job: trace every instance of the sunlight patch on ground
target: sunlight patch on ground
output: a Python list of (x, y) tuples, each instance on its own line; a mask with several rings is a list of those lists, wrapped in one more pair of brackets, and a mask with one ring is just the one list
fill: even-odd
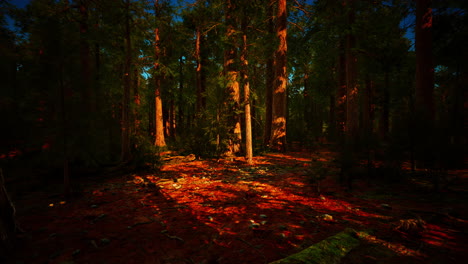
[(378, 245), (383, 246), (395, 252), (396, 253), (401, 256), (420, 257), (428, 257), (415, 250), (410, 249), (399, 243), (393, 243), (383, 240), (371, 235), (366, 235), (368, 236), (363, 236), (362, 239), (369, 243)]

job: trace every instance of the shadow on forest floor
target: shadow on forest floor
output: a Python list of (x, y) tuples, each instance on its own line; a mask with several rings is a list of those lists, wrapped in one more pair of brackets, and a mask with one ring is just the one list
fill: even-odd
[[(93, 182), (83, 178), (82, 196), (67, 202), (41, 192), (29, 192), (27, 196), (17, 196), (18, 219), (26, 233), (18, 240), (17, 251), (11, 255), (11, 263), (267, 263), (287, 256), (339, 232), (348, 227), (371, 232), (371, 236), (344, 258), (343, 263), (458, 263), (467, 257), (468, 237), (467, 189), (449, 190), (436, 194), (417, 191), (408, 182), (390, 185), (356, 183), (356, 190), (351, 193), (343, 191), (336, 181), (339, 170), (335, 162), (336, 154), (326, 149), (311, 152), (268, 153), (254, 158), (254, 166), (246, 166), (243, 157), (230, 160), (198, 160), (163, 166), (159, 173), (134, 173), (122, 174)], [(309, 178), (320, 168), (326, 167), (328, 177), (321, 181), (321, 195)], [(410, 225), (413, 220), (420, 221), (422, 228), (414, 231)], [(463, 185), (468, 188), (468, 178), (461, 177)], [(466, 176), (466, 171), (458, 171), (459, 175)]]

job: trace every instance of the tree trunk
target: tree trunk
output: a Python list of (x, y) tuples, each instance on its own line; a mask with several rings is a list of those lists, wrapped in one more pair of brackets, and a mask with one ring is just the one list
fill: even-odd
[[(266, 75), (265, 105), (266, 109), (265, 116), (265, 124), (263, 140), (264, 140), (264, 146), (268, 146), (270, 143), (272, 124), (272, 101), (274, 81), (274, 50), (271, 50), (268, 46), (267, 50)], [(268, 20), (268, 35), (273, 37), (274, 33), (274, 24), (273, 13), (274, 5), (276, 0), (270, 0), (268, 6), (267, 12)]]
[(344, 52), (345, 48), (344, 41), (340, 39), (339, 48), (340, 52), (338, 60), (338, 86), (336, 94), (336, 127), (337, 137), (342, 144), (344, 141), (345, 130), (346, 116), (346, 103), (347, 99), (346, 94), (347, 87), (346, 80), (346, 57)]
[(278, 4), (276, 28), (276, 32), (279, 43), (275, 55), (276, 64), (275, 66), (276, 70), (274, 87), (272, 101), (272, 129), (270, 141), (270, 147), (275, 150), (283, 152), (286, 151), (286, 122), (287, 78), (287, 59), (286, 55), (287, 53), (287, 19), (286, 0), (278, 0)]
[(373, 102), (372, 104), (373, 98), (373, 83), (369, 75), (366, 75), (365, 91), (363, 95), (363, 111), (362, 126), (363, 132), (364, 130), (363, 137), (364, 137), (368, 139), (371, 134), (372, 134), (373, 128)]
[(389, 112), (390, 102), (389, 87), (390, 89), (389, 77), (388, 72), (384, 72), (384, 81), (382, 97), (382, 108), (380, 124), (380, 136), (382, 140), (386, 140), (388, 136), (389, 128)]
[(253, 164), (253, 158), (252, 135), (251, 115), (250, 94), (250, 85), (248, 73), (248, 61), (247, 57), (248, 53), (247, 30), (247, 15), (244, 14), (243, 21), (242, 20), (243, 44), (242, 53), (240, 58), (242, 66), (242, 80), (244, 92), (245, 116), (245, 139), (246, 159), (248, 164), (251, 165)]
[(206, 81), (204, 59), (205, 54), (202, 52), (204, 43), (204, 37), (201, 31), (200, 27), (197, 27), (196, 34), (196, 51), (195, 49), (197, 65), (196, 72), (197, 97), (196, 110), (197, 113), (201, 113), (205, 110), (206, 106)]
[(87, 119), (89, 119), (89, 115), (95, 111), (94, 99), (92, 97), (91, 74), (91, 69), (90, 65), (91, 57), (90, 46), (88, 40), (88, 10), (87, 1), (81, 0), (79, 2), (79, 8), (80, 18), (79, 22), (80, 38), (80, 50), (81, 76), (82, 100)]
[(135, 106), (133, 110), (133, 127), (134, 133), (139, 133), (141, 120), (140, 108), (141, 104), (141, 100), (139, 91), (140, 83), (140, 75), (139, 70), (135, 68), (133, 71), (134, 80), (133, 87), (133, 96), (134, 106)]
[(415, 31), (416, 61), (416, 77), (415, 100), (416, 130), (416, 160), (420, 160), (422, 167), (434, 166), (436, 157), (438, 150), (435, 149), (434, 134), (434, 125), (435, 107), (433, 95), (434, 83), (434, 68), (432, 58), (432, 9), (430, 8), (431, 0), (416, 0), (416, 27)]
[(435, 113), (435, 108), (433, 95), (434, 83), (434, 68), (432, 58), (432, 9), (430, 8), (431, 0), (416, 0), (416, 28), (415, 32), (416, 40), (416, 88), (415, 92), (416, 106), (416, 112), (421, 115), (421, 117), (430, 122), (433, 122)]
[[(162, 76), (160, 64), (161, 56), (161, 50), (160, 46), (161, 44), (159, 32), (159, 28), (157, 25), (154, 31), (155, 38), (154, 43), (154, 66), (155, 96), (155, 138), (154, 145), (158, 147), (162, 147), (166, 146), (164, 134), (164, 128), (163, 111), (161, 93), (161, 88)], [(154, 6), (156, 18), (159, 18), (160, 14), (160, 9), (159, 0), (155, 0)]]
[(330, 94), (329, 97), (329, 127), (327, 133), (328, 131), (328, 141), (331, 141), (336, 140), (336, 107), (335, 96), (332, 94)]
[(124, 66), (124, 74), (123, 78), (124, 84), (124, 88), (122, 102), (121, 142), (121, 161), (125, 162), (129, 161), (131, 157), (130, 134), (130, 101), (131, 79), (132, 52), (130, 32), (130, 0), (127, 0), (125, 6), (126, 10), (125, 31), (125, 46), (126, 52)]
[(238, 112), (240, 108), (240, 92), (238, 79), (239, 73), (235, 65), (235, 60), (237, 55), (236, 38), (236, 30), (235, 26), (237, 22), (233, 14), (236, 7), (233, 0), (226, 0), (226, 7), (225, 17), (226, 27), (226, 37), (228, 45), (225, 51), (224, 58), (224, 67), (227, 84), (226, 90), (228, 94), (229, 119), (229, 139), (228, 152), (225, 154), (232, 155), (240, 154), (241, 146), (241, 131), (240, 116)]
[(179, 59), (179, 83), (178, 104), (178, 113), (177, 132), (180, 136), (184, 128), (183, 119), (184, 121), (184, 104), (183, 95), (185, 82), (184, 77), (184, 64), (183, 57), (182, 55)]
[[(345, 130), (346, 140), (347, 144), (355, 145), (358, 134), (359, 124), (358, 90), (357, 75), (357, 59), (355, 54), (353, 50), (355, 47), (355, 37), (352, 33), (348, 33), (346, 37), (346, 45), (345, 49), (346, 63), (346, 117)], [(354, 7), (354, 0), (348, 0), (349, 6), (348, 23), (351, 27), (353, 25), (355, 20)]]

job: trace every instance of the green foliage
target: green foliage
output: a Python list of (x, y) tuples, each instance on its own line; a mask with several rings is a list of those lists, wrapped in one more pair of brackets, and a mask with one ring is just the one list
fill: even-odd
[(154, 145), (151, 139), (146, 136), (138, 135), (133, 137), (133, 141), (135, 142), (134, 149), (134, 155), (132, 159), (132, 163), (136, 168), (150, 171), (155, 172), (159, 170), (162, 163), (160, 153), (163, 149), (160, 148)]

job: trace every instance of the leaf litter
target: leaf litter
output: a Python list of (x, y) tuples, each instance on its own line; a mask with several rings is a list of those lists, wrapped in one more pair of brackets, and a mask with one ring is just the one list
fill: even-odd
[[(370, 249), (380, 248), (373, 257), (385, 261), (403, 258), (408, 263), (425, 263), (429, 260), (462, 259), (467, 256), (465, 249), (467, 245), (465, 216), (460, 216), (455, 227), (446, 222), (430, 219), (421, 234), (405, 233), (403, 228), (395, 228), (404, 219), (410, 204), (415, 208), (422, 208), (418, 201), (413, 199), (405, 200), (404, 189), (395, 189), (395, 195), (376, 199), (368, 198), (372, 188), (362, 189), (351, 193), (345, 192), (337, 182), (338, 169), (334, 161), (336, 154), (325, 149), (320, 151), (265, 154), (254, 158), (254, 166), (247, 166), (242, 158), (227, 160), (192, 160), (164, 165), (159, 173), (137, 173), (108, 178), (87, 187), (80, 198), (70, 201), (44, 201), (43, 210), (23, 211), (18, 217), (27, 234), (22, 238), (25, 247), (14, 253), (15, 260), (25, 263), (144, 263), (150, 261), (154, 263), (268, 263), (288, 256), (323, 240), (348, 228), (369, 231), (373, 234), (344, 259), (344, 263), (355, 263), (368, 261)], [(321, 194), (310, 180), (314, 173), (320, 175)], [(43, 203), (38, 199), (18, 201), (18, 206), (27, 203)]]

